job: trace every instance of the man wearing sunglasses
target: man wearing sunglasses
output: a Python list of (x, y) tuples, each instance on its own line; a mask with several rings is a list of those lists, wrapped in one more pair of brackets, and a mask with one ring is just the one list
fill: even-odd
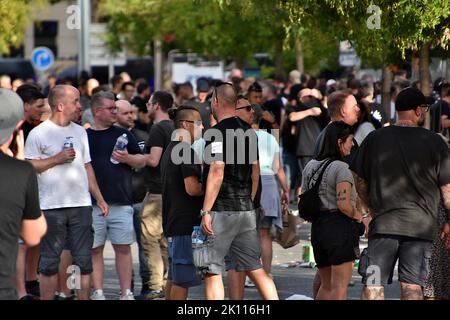
[[(241, 271), (246, 273), (256, 285), (260, 293), (264, 299), (279, 299), (273, 281), (262, 268), (260, 258), (261, 252), (256, 225), (256, 219), (253, 201), (257, 192), (259, 177), (259, 168), (256, 133), (252, 130), (246, 132), (248, 139), (243, 143), (239, 140), (238, 130), (246, 131), (250, 127), (236, 116), (237, 95), (231, 83), (218, 83), (214, 89), (211, 104), (213, 116), (217, 119), (218, 123), (215, 127), (206, 131), (204, 135), (206, 141), (205, 156), (205, 166), (203, 174), (203, 180), (206, 185), (205, 198), (201, 212), (202, 220), (202, 229), (205, 234), (213, 239), (211, 247), (213, 258), (205, 272), (205, 283), (206, 299), (211, 300), (224, 300), (224, 292), (222, 277), (224, 258), (228, 253), (236, 263), (236, 271)], [(243, 154), (245, 158), (244, 163), (238, 161)], [(240, 147), (236, 147), (238, 142), (242, 143)], [(257, 153), (252, 156), (251, 151)], [(229, 156), (232, 151), (234, 156)]]
[[(379, 129), (369, 134), (357, 150), (350, 167), (355, 176), (355, 182), (359, 197), (368, 209), (372, 218), (369, 227), (367, 255), (362, 255), (360, 265), (367, 266), (360, 269), (364, 284), (363, 299), (374, 300), (384, 300), (384, 286), (392, 282), (393, 269), (398, 259), (399, 267), (399, 278), (401, 289), (401, 300), (423, 300), (422, 288), (429, 272), (429, 261), (434, 237), (438, 231), (438, 205), (441, 200), (447, 212), (447, 220), (450, 207), (450, 160), (448, 146), (439, 136), (421, 127), (425, 121), (425, 116), (428, 109), (424, 95), (418, 90), (408, 86), (398, 94), (395, 104), (398, 115), (398, 119), (395, 125)], [(450, 229), (448, 221), (442, 230), (442, 238), (449, 247), (450, 241)], [(379, 278), (375, 279), (370, 275), (369, 266), (377, 266)]]

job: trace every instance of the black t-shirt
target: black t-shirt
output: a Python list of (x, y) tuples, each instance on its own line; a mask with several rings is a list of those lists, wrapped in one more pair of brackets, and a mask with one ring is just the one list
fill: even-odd
[[(200, 181), (201, 175), (201, 168), (200, 161), (196, 156), (194, 151), (187, 142), (172, 141), (167, 147), (162, 157), (161, 162), (162, 196), (163, 227), (164, 233), (167, 237), (173, 236), (190, 235), (194, 226), (200, 224), (200, 213), (203, 203), (203, 196), (192, 196), (188, 195), (185, 188), (184, 179), (192, 176), (197, 177)], [(186, 156), (185, 152), (189, 152), (187, 161), (180, 164), (175, 164), (172, 160), (172, 150), (182, 159)]]
[[(163, 149), (163, 153), (169, 144), (171, 140), (171, 135), (174, 130), (174, 126), (172, 121), (168, 120), (164, 120), (152, 125), (147, 143), (147, 153), (150, 153), (152, 147), (160, 147)], [(145, 178), (147, 190), (149, 192), (152, 194), (162, 194), (162, 187), (160, 169), (160, 163), (157, 167), (153, 167), (147, 166), (145, 170)]]
[[(145, 197), (146, 192), (145, 181), (145, 173), (144, 168), (132, 168), (132, 189), (133, 203), (138, 203), (142, 202)], [(149, 134), (147, 132), (134, 128), (130, 131), (135, 138), (140, 149), (142, 154), (145, 153), (145, 146), (148, 139)]]
[(391, 126), (374, 131), (368, 135), (356, 153), (350, 168), (358, 174), (368, 185), (374, 217), (369, 228), (370, 235), (381, 234), (401, 235), (428, 240), (433, 240), (438, 227), (437, 218), (440, 195), (440, 186), (450, 183), (450, 164), (449, 151), (447, 146), (441, 137), (423, 128), (417, 127), (407, 127)]
[[(312, 157), (314, 153), (314, 147), (316, 140), (320, 133), (322, 129), (322, 125), (324, 114), (316, 117), (313, 116), (309, 116), (299, 121), (295, 122), (296, 128), (296, 153), (297, 157), (305, 156)], [(300, 111), (304, 111), (312, 108), (312, 107), (301, 104), (295, 108), (297, 112)]]
[[(262, 109), (271, 113), (274, 117), (278, 125), (280, 125), (281, 121), (281, 111), (284, 107), (283, 103), (282, 103), (281, 99), (277, 98), (271, 100), (269, 100), (265, 102), (262, 106)], [(260, 129), (272, 130), (272, 125), (268, 122), (264, 120), (262, 120), (260, 124)]]
[(41, 214), (39, 199), (37, 178), (36, 173), (32, 165), (27, 162), (12, 158), (0, 153), (0, 246), (0, 289), (15, 289), (16, 262), (18, 251), (18, 242), (21, 224), (23, 219), (33, 220), (39, 218)]
[(450, 106), (447, 102), (443, 100), (440, 100), (431, 106), (431, 130), (434, 132), (438, 133), (442, 133), (443, 135), (448, 137), (448, 131), (447, 129), (443, 129), (441, 123), (441, 117), (443, 116), (447, 116), (450, 120)]
[[(100, 190), (106, 202), (111, 205), (130, 205), (133, 203), (132, 192), (132, 172), (131, 167), (127, 164), (122, 163), (114, 164), (109, 160), (118, 137), (125, 133), (128, 139), (127, 150), (129, 154), (140, 154), (141, 152), (134, 136), (127, 130), (113, 125), (109, 128), (105, 130), (94, 130), (90, 128), (87, 130), (92, 167), (93, 167)], [(96, 203), (95, 199), (92, 199), (93, 203)]]
[[(211, 211), (246, 211), (253, 210), (254, 206), (251, 198), (252, 184), (252, 163), (258, 159), (258, 147), (256, 134), (250, 126), (237, 117), (231, 117), (223, 120), (205, 132), (204, 137), (206, 141), (204, 157), (205, 161), (203, 176), (204, 185), (206, 191), (207, 178), (211, 162), (208, 158), (210, 154), (214, 160), (225, 162), (224, 175), (222, 184), (216, 200)], [(237, 133), (238, 129), (249, 137), (245, 139)], [(227, 137), (227, 129), (229, 131)], [(218, 130), (213, 132), (212, 130)]]
[[(321, 150), (324, 141), (325, 135), (327, 129), (327, 125), (320, 133), (317, 138), (314, 145), (314, 149), (313, 158), (316, 158), (319, 154)], [(350, 165), (355, 155), (356, 151), (358, 148), (358, 143), (354, 138), (353, 141), (353, 145), (349, 155), (344, 157), (342, 161)]]
[[(296, 155), (296, 135), (292, 133), (292, 127), (295, 126), (295, 123), (291, 122), (287, 116), (283, 126), (281, 134), (282, 135), (281, 139), (282, 139), (283, 152), (285, 152), (291, 154)], [(290, 105), (289, 104), (286, 108), (286, 114), (289, 115), (290, 113), (296, 111), (294, 107)]]
[(37, 126), (34, 126), (27, 121), (24, 121), (21, 128), (23, 131), (24, 137), (24, 141), (26, 141), (28, 136), (32, 129), (33, 129)]

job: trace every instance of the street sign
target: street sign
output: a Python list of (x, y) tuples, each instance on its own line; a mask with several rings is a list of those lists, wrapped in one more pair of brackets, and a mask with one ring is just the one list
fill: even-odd
[(92, 23), (90, 26), (90, 37), (89, 46), (90, 62), (91, 66), (107, 66), (111, 65), (116, 66), (124, 66), (126, 63), (126, 55), (125, 50), (118, 52), (115, 57), (112, 56), (106, 42), (107, 27), (105, 23)]
[(53, 64), (55, 60), (53, 52), (48, 48), (46, 47), (38, 47), (33, 50), (32, 54), (31, 61), (34, 67), (40, 71), (44, 71), (50, 68)]

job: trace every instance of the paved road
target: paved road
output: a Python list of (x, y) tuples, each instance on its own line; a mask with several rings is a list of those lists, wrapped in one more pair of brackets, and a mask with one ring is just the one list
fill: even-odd
[[(299, 230), (301, 242), (294, 247), (288, 249), (284, 249), (274, 242), (273, 247), (274, 251), (272, 273), (279, 293), (280, 299), (285, 299), (295, 294), (304, 295), (308, 297), (312, 297), (312, 285), (316, 269), (302, 267), (298, 266), (302, 259), (302, 246), (309, 243), (308, 239), (310, 231), (310, 224), (301, 224)], [(105, 293), (108, 299), (118, 299), (120, 289), (114, 263), (114, 254), (111, 245), (108, 243), (105, 248)], [(349, 299), (359, 299), (362, 289), (361, 278), (355, 270), (353, 276), (354, 285), (349, 287)], [(385, 293), (386, 299), (398, 299), (400, 295), (399, 285), (397, 279), (397, 273), (395, 273), (394, 279), (394, 283), (386, 288)], [(139, 294), (141, 288), (138, 269), (137, 246), (133, 245), (132, 249), (134, 269), (136, 275), (135, 288), (135, 294)], [(190, 290), (189, 299), (204, 299), (204, 290), (203, 285)], [(258, 291), (254, 288), (245, 288), (245, 299), (260, 299)], [(366, 245), (365, 241), (361, 241), (360, 246), (363, 247)]]

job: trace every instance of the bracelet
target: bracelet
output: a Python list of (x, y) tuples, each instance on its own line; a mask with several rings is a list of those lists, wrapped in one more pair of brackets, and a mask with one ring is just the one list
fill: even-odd
[(363, 215), (362, 218), (364, 219), (369, 217), (370, 215), (370, 213), (367, 213)]

